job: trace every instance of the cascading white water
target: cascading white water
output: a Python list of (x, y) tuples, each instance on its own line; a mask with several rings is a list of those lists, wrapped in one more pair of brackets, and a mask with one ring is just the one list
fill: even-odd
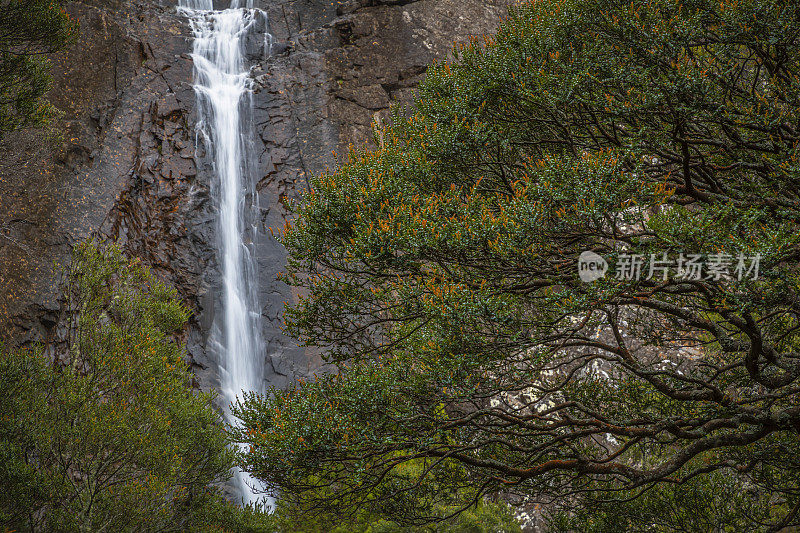
[[(251, 82), (244, 52), (247, 37), (266, 16), (264, 12), (253, 8), (252, 0), (247, 0), (246, 6), (240, 8), (240, 0), (232, 0), (229, 9), (214, 12), (212, 0), (179, 0), (179, 10), (188, 17), (194, 37), (193, 54), (198, 111), (198, 126), (217, 179), (213, 189), (218, 197), (219, 217), (217, 244), (223, 284), (221, 337), (219, 347), (221, 392), (226, 406), (244, 392), (262, 390), (264, 355), (253, 253), (250, 247), (257, 236), (247, 219), (254, 197), (250, 150), (252, 132), (252, 99)], [(261, 500), (251, 489), (253, 480), (246, 473), (236, 470), (235, 479), (245, 504)], [(226, 414), (231, 420), (231, 412), (226, 408)]]

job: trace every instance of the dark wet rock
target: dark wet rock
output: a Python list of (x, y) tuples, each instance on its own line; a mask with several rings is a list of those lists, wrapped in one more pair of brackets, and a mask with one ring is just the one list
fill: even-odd
[(270, 55), (275, 56), (285, 54), (291, 50), (291, 44), (284, 42), (272, 42), (270, 49)]
[(45, 139), (40, 132), (23, 132), (5, 137), (0, 149), (0, 331), (17, 343), (47, 339), (54, 320), (40, 317), (58, 307), (58, 271), (67, 258), (72, 245), (97, 232), (113, 211), (136, 166), (150, 156), (149, 147), (142, 145), (141, 137), (151, 121), (150, 116), (154, 103), (170, 93), (171, 87), (185, 82), (185, 76), (191, 72), (191, 64), (182, 72), (171, 56), (186, 49), (185, 28), (171, 10), (144, 3), (126, 2), (122, 7), (99, 1), (90, 3), (74, 2), (66, 4), (69, 14), (80, 22), (81, 38), (69, 51), (53, 58), (54, 89), (51, 94), (52, 101), (65, 115), (56, 127), (62, 137), (56, 141)]
[[(175, 287), (194, 313), (186, 339), (199, 387), (218, 386), (217, 367), (212, 343), (220, 285), (216, 255), (216, 206), (212, 169), (197, 141), (190, 30), (170, 0), (87, 0), (68, 3), (69, 12), (81, 21), (82, 38), (70, 51), (55, 57), (53, 101), (64, 113), (61, 142), (49, 144), (33, 131), (7, 137), (0, 150), (0, 332), (18, 344), (52, 338), (58, 329), (58, 267), (67, 260), (71, 246), (92, 234), (120, 241), (128, 253), (141, 258), (163, 279)], [(391, 104), (408, 104), (430, 61), (447, 56), (454, 41), (493, 31), (510, 0), (357, 0), (325, 2), (317, 0), (258, 0), (268, 14), (272, 41), (253, 36), (246, 44), (255, 83), (253, 115), (258, 240), (255, 247), (264, 327), (266, 382), (279, 387), (318, 368), (319, 360), (281, 332), (283, 306), (298, 296), (277, 279), (286, 262), (285, 252), (268, 230), (282, 228), (288, 214), (285, 206), (306, 188), (309, 177), (334, 164), (333, 152), (344, 152), (350, 144), (372, 143), (371, 124), (389, 119)]]

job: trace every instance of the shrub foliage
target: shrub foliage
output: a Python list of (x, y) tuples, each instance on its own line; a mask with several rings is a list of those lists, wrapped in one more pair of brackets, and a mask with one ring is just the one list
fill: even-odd
[(58, 51), (76, 37), (77, 25), (65, 11), (61, 0), (0, 0), (0, 137), (6, 132), (29, 126), (42, 126), (59, 113), (46, 99), (46, 94), (50, 88), (50, 62), (46, 55)]
[(219, 504), (217, 490), (210, 485), (226, 479), (233, 461), (224, 427), (209, 395), (191, 391), (191, 375), (184, 361), (184, 348), (175, 338), (187, 321), (188, 312), (173, 293), (139, 263), (125, 259), (116, 247), (100, 247), (91, 242), (76, 248), (73, 264), (67, 276), (65, 312), (69, 338), (62, 346), (48, 350), (49, 357), (40, 349), (1, 351), (0, 361), (0, 449), (0, 522), (17, 531), (186, 531), (205, 521), (203, 508)]

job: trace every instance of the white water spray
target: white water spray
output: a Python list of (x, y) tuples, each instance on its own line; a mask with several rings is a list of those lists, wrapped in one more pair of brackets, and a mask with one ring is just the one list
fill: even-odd
[[(229, 9), (214, 12), (212, 0), (179, 0), (179, 10), (188, 17), (194, 37), (193, 54), (199, 125), (217, 179), (215, 190), (218, 197), (219, 215), (217, 245), (223, 283), (220, 358), (221, 393), (227, 405), (245, 392), (262, 390), (264, 355), (252, 244), (256, 237), (255, 231), (248, 221), (255, 195), (251, 170), (252, 116), (252, 99), (251, 82), (244, 52), (247, 36), (267, 17), (264, 12), (253, 8), (253, 1), (232, 0)], [(245, 504), (261, 501), (251, 488), (253, 481), (247, 473), (236, 470), (235, 479)], [(225, 410), (229, 420), (233, 422), (230, 411)]]

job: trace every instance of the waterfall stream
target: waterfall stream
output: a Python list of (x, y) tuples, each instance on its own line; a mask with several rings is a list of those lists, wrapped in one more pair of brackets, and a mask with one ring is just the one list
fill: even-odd
[[(233, 422), (228, 405), (244, 392), (262, 390), (264, 348), (261, 336), (261, 321), (253, 245), (258, 235), (251, 214), (256, 205), (253, 175), (251, 147), (253, 137), (251, 80), (245, 54), (246, 39), (260, 27), (266, 28), (266, 13), (253, 7), (253, 0), (242, 1), (232, 0), (229, 9), (215, 11), (211, 0), (179, 0), (179, 11), (188, 18), (193, 34), (194, 85), (198, 106), (198, 131), (215, 175), (215, 182), (212, 187), (218, 203), (217, 255), (222, 273), (221, 316), (218, 312), (218, 350), (221, 392), (229, 421)], [(261, 500), (250, 488), (254, 482), (247, 473), (236, 470), (235, 479), (244, 504)]]

